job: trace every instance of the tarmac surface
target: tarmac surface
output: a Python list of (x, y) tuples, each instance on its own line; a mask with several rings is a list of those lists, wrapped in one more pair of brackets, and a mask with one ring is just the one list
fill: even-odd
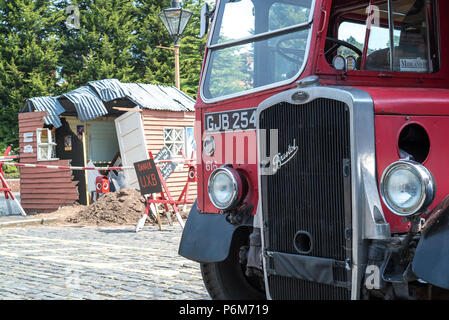
[(197, 300), (210, 299), (203, 283), (198, 263), (193, 262), (179, 256), (177, 252), (182, 231), (179, 225), (169, 226), (164, 224), (161, 232), (157, 226), (146, 226), (138, 233), (134, 233), (134, 226), (101, 228), (95, 227), (49, 226), (35, 226), (0, 228), (0, 299), (63, 300), (102, 300), (106, 299), (119, 300)]

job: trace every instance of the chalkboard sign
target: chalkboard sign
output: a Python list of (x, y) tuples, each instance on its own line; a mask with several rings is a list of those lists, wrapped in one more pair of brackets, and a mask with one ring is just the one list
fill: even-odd
[(134, 163), (134, 165), (139, 184), (141, 194), (144, 195), (162, 192), (162, 187), (157, 170), (156, 166), (153, 159), (146, 160)]
[[(177, 167), (177, 164), (172, 162), (161, 163), (160, 170), (161, 174), (165, 181), (173, 172), (174, 172)], [(172, 159), (170, 151), (165, 147), (163, 147), (154, 158), (155, 161), (170, 160)]]

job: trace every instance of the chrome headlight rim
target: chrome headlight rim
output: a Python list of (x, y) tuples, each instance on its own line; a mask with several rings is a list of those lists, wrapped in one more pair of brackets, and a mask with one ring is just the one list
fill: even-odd
[[(209, 177), (208, 182), (208, 192), (209, 198), (211, 202), (217, 209), (222, 210), (229, 210), (234, 208), (237, 204), (240, 198), (240, 178), (237, 172), (233, 169), (225, 165), (214, 170)], [(217, 202), (212, 192), (212, 185), (218, 173), (223, 172), (231, 178), (232, 182), (232, 194), (229, 201), (223, 205)]]
[[(433, 201), (436, 193), (436, 186), (434, 178), (431, 172), (421, 164), (410, 160), (400, 160), (393, 163), (388, 166), (383, 173), (381, 178), (380, 189), (381, 196), (384, 203), (390, 211), (399, 216), (404, 217), (412, 216), (424, 213), (424, 212)], [(394, 204), (389, 195), (387, 190), (388, 184), (388, 180), (392, 174), (392, 173), (400, 169), (404, 169), (409, 171), (417, 177), (420, 183), (421, 188), (420, 192), (421, 192), (419, 200), (416, 205), (408, 208), (402, 208)]]

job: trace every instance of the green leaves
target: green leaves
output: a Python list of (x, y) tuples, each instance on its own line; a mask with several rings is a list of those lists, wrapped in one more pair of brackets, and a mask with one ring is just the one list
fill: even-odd
[(51, 31), (62, 16), (54, 9), (49, 0), (34, 1), (30, 0), (22, 0), (10, 1), (0, 1), (0, 49), (0, 148), (4, 149), (7, 145), (12, 144), (17, 148), (18, 140), (17, 113), (28, 97), (53, 94), (56, 83), (55, 70), (59, 63), (58, 57), (61, 52), (59, 46), (59, 38)]
[[(0, 148), (4, 148), (11, 143), (18, 147), (17, 114), (28, 98), (37, 96), (58, 95), (84, 85), (90, 81), (108, 78), (116, 78), (124, 82), (139, 82), (169, 85), (174, 85), (174, 51), (155, 48), (160, 45), (172, 48), (173, 42), (157, 14), (164, 8), (170, 7), (170, 0), (4, 0), (0, 1)], [(181, 40), (180, 61), (181, 90), (195, 98), (198, 88), (201, 66), (206, 40), (198, 38), (199, 30), (199, 16), (201, 4), (196, 0), (187, 0), (182, 3), (184, 8), (194, 12)], [(72, 4), (79, 8), (79, 29), (67, 28), (66, 23), (71, 13), (65, 11)]]

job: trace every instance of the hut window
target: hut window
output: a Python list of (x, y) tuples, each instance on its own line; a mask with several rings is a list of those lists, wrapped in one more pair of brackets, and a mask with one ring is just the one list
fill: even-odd
[(184, 128), (164, 128), (164, 145), (170, 152), (172, 156), (181, 156), (185, 146), (185, 135)]
[(56, 146), (54, 132), (46, 128), (39, 128), (36, 135), (37, 137), (37, 161), (57, 160), (56, 155)]

